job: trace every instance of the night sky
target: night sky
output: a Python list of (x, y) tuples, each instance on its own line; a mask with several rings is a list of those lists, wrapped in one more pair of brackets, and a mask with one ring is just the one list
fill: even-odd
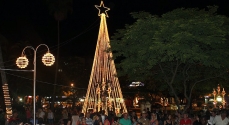
[[(45, 0), (2, 0), (0, 3), (0, 34), (6, 37), (12, 47), (16, 43), (29, 43), (35, 47), (39, 44), (43, 43), (47, 44), (50, 48), (52, 53), (56, 54), (57, 46), (57, 22), (52, 14), (50, 14), (50, 10), (48, 5)], [(98, 16), (98, 11), (93, 5), (100, 5), (100, 0), (73, 0), (73, 4), (72, 7), (73, 11), (69, 13), (66, 19), (60, 22), (60, 57), (73, 56), (77, 56), (85, 58), (89, 57), (91, 61), (94, 55), (98, 34), (100, 19)], [(197, 7), (201, 9), (205, 8), (210, 5), (215, 5), (219, 6), (218, 13), (223, 14), (229, 16), (229, 0), (104, 0), (105, 6), (112, 8), (108, 13), (109, 17), (107, 20), (108, 29), (110, 37), (114, 34), (117, 29), (124, 28), (125, 24), (132, 24), (135, 20), (132, 19), (130, 13), (140, 11), (145, 11), (149, 12), (153, 14), (160, 15), (174, 9), (183, 7), (186, 8), (192, 8)], [(46, 68), (38, 73), (38, 79), (40, 80), (47, 81), (53, 83), (55, 67), (51, 68), (52, 72), (50, 72), (51, 76), (48, 76), (43, 77), (39, 76), (39, 73), (46, 72)], [(89, 71), (84, 81), (85, 85), (87, 85), (90, 73)], [(91, 71), (92, 62), (86, 68)], [(17, 55), (14, 56), (19, 56), (22, 49), (18, 49)], [(15, 60), (10, 60), (15, 64), (16, 57)], [(49, 77), (53, 80), (48, 80), (48, 77)], [(5, 62), (9, 62), (6, 59)]]
[[(56, 49), (57, 41), (57, 22), (54, 18), (54, 16), (50, 14), (50, 10), (45, 0), (3, 0), (0, 4), (0, 33), (7, 38), (10, 42), (14, 43), (22, 41), (27, 41), (35, 45), (42, 43), (48, 44), (50, 48), (54, 51)], [(66, 19), (60, 22), (60, 40), (61, 44), (60, 53), (63, 56), (70, 54), (70, 55), (85, 56), (93, 56), (99, 28), (99, 18), (97, 15), (98, 12), (94, 5), (99, 5), (101, 0), (73, 0), (72, 13), (69, 13)], [(203, 8), (209, 5), (219, 5), (219, 13), (229, 15), (229, 0), (222, 1), (224, 0), (104, 0), (105, 6), (109, 7), (112, 9), (108, 12), (109, 16), (107, 20), (108, 28), (110, 36), (118, 29), (123, 28), (126, 23), (130, 24), (134, 22), (129, 13), (137, 11), (146, 11), (159, 15), (180, 7), (196, 7)]]

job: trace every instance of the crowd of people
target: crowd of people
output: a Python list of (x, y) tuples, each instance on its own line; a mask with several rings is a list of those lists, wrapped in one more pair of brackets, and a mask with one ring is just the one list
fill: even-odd
[[(169, 113), (161, 112), (157, 110), (151, 112), (149, 109), (143, 110), (139, 116), (137, 116), (136, 112), (133, 111), (125, 112), (121, 114), (120, 113), (116, 114), (112, 112), (105, 113), (105, 111), (94, 112), (90, 109), (86, 114), (82, 113), (78, 110), (76, 108), (72, 109), (68, 109), (66, 108), (61, 110), (61, 118), (57, 120), (54, 116), (56, 115), (56, 111), (54, 114), (50, 109), (44, 111), (41, 108), (37, 110), (36, 115), (36, 124), (43, 125), (99, 125), (229, 125), (229, 123), (228, 114), (226, 110), (217, 110), (202, 112), (195, 114), (185, 113), (187, 112), (181, 113), (177, 112), (173, 113)], [(16, 125), (21, 124), (21, 122), (18, 118), (18, 114), (17, 111), (13, 111), (13, 115), (8, 121), (8, 125)], [(33, 125), (33, 120), (32, 115), (33, 114), (28, 108), (26, 111), (27, 124), (29, 124)], [(54, 122), (54, 120), (56, 121), (58, 122)]]

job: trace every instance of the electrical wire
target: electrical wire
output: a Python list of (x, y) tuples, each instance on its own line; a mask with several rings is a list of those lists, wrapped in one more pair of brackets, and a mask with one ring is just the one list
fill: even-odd
[[(63, 85), (59, 84), (56, 84), (52, 83), (39, 80), (36, 80), (36, 82), (42, 83), (50, 85), (54, 85), (62, 87), (72, 87), (70, 86)], [(32, 81), (34, 80), (26, 77), (25, 77), (17, 75), (11, 73), (5, 72), (6, 74), (16, 77), (28, 80)], [(86, 88), (78, 88), (78, 87), (75, 89), (88, 89)]]
[[(94, 25), (99, 19), (98, 17), (90, 26), (87, 27), (89, 28), (87, 28), (83, 31), (77, 35), (63, 42), (61, 42), (59, 47), (62, 47), (71, 42), (76, 38), (86, 33), (94, 28), (100, 24)], [(56, 45), (49, 47), (50, 51), (51, 49), (52, 51), (57, 49), (58, 47), (58, 45)], [(3, 62), (3, 64), (8, 63), (12, 61), (16, 61), (12, 59), (13, 60), (8, 60)], [(9, 67), (16, 66), (16, 64), (11, 64), (13, 65), (3, 66), (6, 68), (7, 67), (8, 68)], [(37, 51), (37, 55), (38, 54), (42, 52), (47, 50), (44, 49), (42, 50)], [(25, 55), (28, 57), (32, 56), (32, 54), (28, 54), (30, 55)], [(37, 58), (41, 57), (43, 55), (38, 55)]]

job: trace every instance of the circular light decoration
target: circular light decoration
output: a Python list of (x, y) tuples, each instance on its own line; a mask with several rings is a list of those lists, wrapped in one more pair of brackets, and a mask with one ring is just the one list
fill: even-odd
[(55, 61), (55, 57), (52, 55), (54, 54), (52, 54), (48, 52), (45, 54), (44, 55), (42, 58), (42, 63), (43, 61), (44, 65), (48, 66), (52, 66), (53, 65)]
[(27, 56), (20, 56), (22, 57), (18, 57), (16, 61), (16, 65), (20, 68), (26, 68), (27, 67), (29, 62), (27, 58), (25, 57)]

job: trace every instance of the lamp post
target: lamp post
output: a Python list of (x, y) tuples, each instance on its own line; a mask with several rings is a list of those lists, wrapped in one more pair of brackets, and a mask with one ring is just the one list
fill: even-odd
[(44, 65), (48, 66), (52, 66), (53, 65), (55, 61), (55, 57), (49, 52), (49, 49), (47, 45), (45, 44), (41, 44), (39, 45), (35, 48), (34, 48), (31, 46), (26, 46), (23, 50), (20, 58), (19, 56), (16, 61), (17, 66), (22, 69), (22, 68), (26, 68), (28, 66), (29, 62), (27, 58), (26, 59), (25, 51), (27, 48), (32, 49), (34, 52), (34, 56), (33, 63), (34, 67), (33, 70), (31, 70), (33, 73), (33, 111), (34, 109), (33, 118), (33, 124), (36, 124), (36, 119), (35, 115), (36, 109), (36, 97), (35, 99), (36, 95), (36, 57), (37, 51), (40, 46), (45, 46), (48, 50), (44, 56), (42, 58), (42, 63), (43, 61)]

